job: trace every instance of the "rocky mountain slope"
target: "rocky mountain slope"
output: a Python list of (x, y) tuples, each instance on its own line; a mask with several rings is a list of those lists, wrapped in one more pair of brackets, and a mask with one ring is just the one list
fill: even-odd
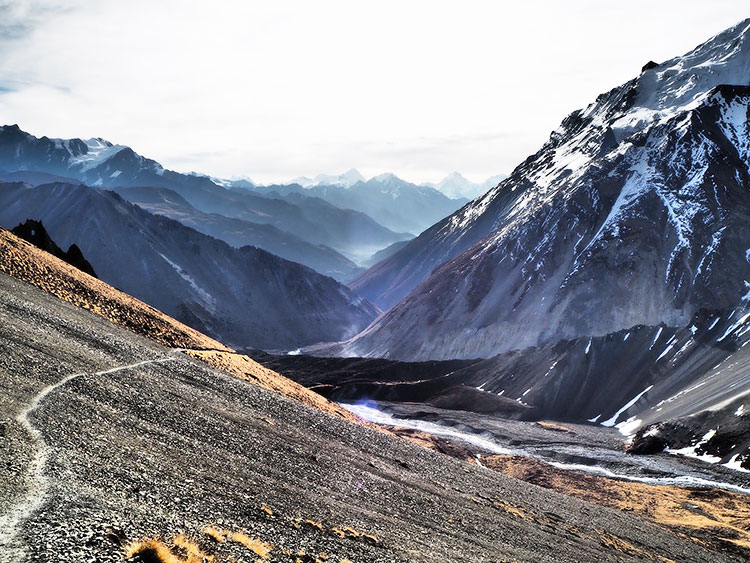
[(350, 260), (330, 247), (310, 243), (297, 236), (269, 224), (256, 223), (215, 213), (204, 213), (194, 207), (174, 191), (166, 188), (115, 188), (114, 190), (127, 200), (152, 213), (175, 219), (185, 225), (205, 234), (224, 241), (237, 248), (248, 245), (260, 248), (287, 260), (302, 264), (342, 282), (347, 281), (363, 270)]
[(176, 192), (200, 211), (262, 224), (269, 224), (315, 245), (325, 245), (351, 256), (368, 255), (409, 236), (392, 232), (363, 213), (348, 209), (341, 209), (318, 198), (310, 197), (284, 201), (259, 196), (245, 189), (228, 189), (217, 184), (210, 177), (193, 174), (183, 174), (168, 170), (155, 161), (139, 155), (129, 147), (97, 138), (87, 140), (38, 138), (23, 131), (16, 125), (0, 127), (0, 170), (7, 170), (11, 181), (29, 181), (28, 177), (17, 177), (22, 172), (41, 173), (68, 178), (73, 178), (93, 187), (118, 187), (167, 188)]
[(730, 312), (745, 307), (750, 281), (748, 214), (750, 210), (750, 122), (747, 117), (750, 106), (750, 22), (743, 22), (683, 56), (646, 69), (639, 77), (599, 97), (593, 104), (568, 116), (539, 152), (522, 163), (506, 181), (432, 228), (351, 284), (354, 289), (386, 306), (418, 286), (378, 322), (344, 347), (350, 354), (410, 359), (490, 357), (502, 352), (585, 336), (601, 336), (638, 325), (685, 327), (700, 309)]
[[(0, 274), (0, 382), (8, 392), (0, 396), (1, 443), (6, 459), (0, 468), (0, 561), (122, 561), (124, 555), (164, 553), (173, 561), (212, 560), (325, 561), (616, 561), (633, 556), (688, 561), (735, 561), (734, 551), (711, 550), (642, 517), (564, 496), (420, 447), (380, 431), (331, 416), (192, 359), (4, 274)], [(48, 256), (53, 265), (28, 261), (18, 271), (59, 269), (96, 287), (103, 284)], [(0, 263), (6, 267), (6, 257), (37, 250), (12, 237)], [(106, 291), (114, 297), (123, 295), (111, 287)], [(179, 333), (179, 323), (166, 323)]]
[[(568, 116), (538, 153), (528, 158), (499, 186), (436, 225), (352, 284), (356, 290), (381, 288), (381, 304), (417, 285), (413, 291), (357, 337), (316, 353), (410, 360), (485, 358), (482, 362), (421, 387), (426, 401), (451, 385), (504, 397), (535, 408), (537, 416), (618, 426), (624, 433), (671, 419), (688, 428), (672, 446), (698, 448), (709, 429), (722, 439), (722, 431), (684, 420), (708, 409), (735, 413), (750, 390), (745, 357), (749, 334), (750, 235), (750, 19), (722, 33), (687, 54), (658, 65), (648, 64), (639, 77), (599, 97), (592, 105)], [(750, 458), (747, 441), (728, 441), (715, 459), (724, 463)]]
[(302, 345), (356, 333), (376, 316), (377, 310), (331, 278), (253, 247), (233, 248), (223, 242), (202, 234), (168, 218), (150, 214), (113, 193), (76, 185), (57, 183), (33, 188), (25, 184), (0, 184), (0, 225), (13, 226), (29, 217), (42, 220), (53, 239), (63, 247), (76, 242), (102, 279), (143, 300), (182, 321), (227, 343), (264, 348), (296, 348)]

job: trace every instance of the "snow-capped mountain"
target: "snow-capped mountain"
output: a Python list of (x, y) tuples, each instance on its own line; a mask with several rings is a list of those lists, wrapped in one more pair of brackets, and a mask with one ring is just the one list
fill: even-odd
[(745, 308), (750, 298), (750, 222), (750, 19), (726, 31), (687, 54), (658, 65), (648, 64), (639, 77), (599, 97), (593, 104), (568, 116), (538, 153), (526, 160), (500, 185), (426, 231), (406, 247), (365, 274), (351, 287), (385, 305), (409, 295), (344, 348), (349, 354), (411, 359), (490, 357), (504, 352), (574, 338), (606, 335), (638, 325), (685, 327), (700, 310), (721, 311), (724, 316)]
[(303, 345), (353, 334), (368, 324), (379, 312), (372, 304), (352, 294), (345, 286), (304, 266), (283, 259), (251, 246), (236, 248), (165, 217), (154, 215), (126, 201), (114, 192), (63, 183), (46, 184), (36, 187), (20, 183), (0, 183), (0, 225), (11, 228), (31, 217), (42, 221), (53, 240), (66, 247), (76, 243), (101, 279), (135, 296), (193, 327), (235, 346), (293, 349)]
[(391, 173), (386, 173), (374, 177), (366, 181), (359, 181), (350, 186), (322, 184), (304, 187), (299, 184), (263, 186), (254, 188), (255, 193), (275, 197), (295, 194), (320, 198), (342, 209), (350, 209), (365, 213), (394, 232), (417, 234), (437, 221), (453, 212), (468, 201), (464, 199), (451, 199), (434, 188), (416, 185), (406, 181)]
[(318, 174), (315, 178), (303, 177), (296, 178), (290, 181), (289, 184), (297, 184), (307, 188), (321, 185), (336, 186), (347, 188), (352, 186), (357, 183), (366, 181), (366, 178), (357, 170), (353, 168), (343, 173), (338, 175)]
[(476, 183), (472, 182), (459, 173), (454, 171), (438, 183), (425, 183), (424, 186), (433, 187), (445, 195), (450, 198), (457, 199), (463, 198), (471, 200), (483, 194), (490, 189), (498, 185), (502, 180), (506, 178), (506, 175), (495, 175), (480, 183)]

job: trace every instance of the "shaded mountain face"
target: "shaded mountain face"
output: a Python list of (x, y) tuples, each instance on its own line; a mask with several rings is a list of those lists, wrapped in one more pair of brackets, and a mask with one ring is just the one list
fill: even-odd
[(84, 257), (79, 247), (75, 244), (71, 244), (68, 251), (63, 251), (51, 238), (44, 227), (42, 221), (37, 221), (29, 219), (13, 228), (11, 232), (24, 240), (62, 260), (80, 270), (96, 278), (96, 274), (92, 266)]
[(363, 270), (345, 256), (326, 246), (312, 244), (288, 232), (279, 229), (269, 224), (262, 224), (229, 217), (216, 213), (205, 213), (195, 208), (174, 191), (164, 188), (115, 188), (114, 190), (127, 200), (152, 213), (172, 218), (198, 231), (224, 241), (237, 248), (249, 245), (257, 247), (288, 260), (302, 264), (342, 282), (347, 281)]
[(368, 324), (379, 313), (370, 303), (357, 297), (333, 279), (253, 247), (234, 248), (167, 218), (151, 214), (111, 192), (71, 184), (50, 184), (32, 188), (24, 184), (0, 184), (0, 224), (11, 227), (28, 216), (40, 218), (54, 240), (63, 245), (76, 242), (103, 280), (228, 344), (266, 348), (295, 348), (305, 344), (351, 336)]
[(351, 284), (361, 295), (382, 296), (375, 301), (388, 305), (415, 286), (409, 295), (342, 349), (347, 354), (414, 360), (489, 357), (505, 352), (584, 336), (601, 336), (638, 325), (685, 327), (699, 309), (730, 311), (747, 307), (750, 272), (747, 252), (750, 247), (750, 119), (750, 22), (745, 21), (685, 55), (644, 71), (639, 77), (599, 97), (593, 104), (568, 116), (538, 153), (530, 157), (497, 187), (445, 219)]
[[(275, 211), (267, 214), (276, 219), (271, 223), (282, 229), (287, 230), (309, 241), (327, 245), (355, 261), (362, 260), (393, 243), (411, 238), (410, 233), (397, 233), (383, 226), (364, 213), (350, 209), (342, 209), (321, 198), (305, 193), (292, 191), (283, 196), (272, 193), (270, 197), (249, 192), (244, 189), (231, 189), (230, 194), (231, 201), (226, 205), (216, 206), (215, 212), (234, 217), (253, 220), (257, 213), (255, 209), (266, 207)], [(255, 218), (255, 222), (266, 222), (261, 218)], [(247, 201), (253, 202), (251, 208)]]
[(410, 240), (408, 240), (395, 243), (377, 252), (362, 263), (362, 266), (367, 267), (371, 267), (388, 258), (409, 244)]
[[(218, 185), (207, 176), (192, 174), (182, 174), (165, 169), (157, 162), (137, 154), (130, 147), (114, 144), (99, 138), (86, 140), (38, 138), (23, 131), (16, 125), (0, 127), (0, 169), (16, 172), (32, 172), (72, 178), (94, 187), (160, 187), (172, 189), (198, 210), (261, 224), (270, 224), (316, 245), (326, 245), (349, 256), (367, 256), (397, 241), (406, 239), (409, 235), (400, 235), (383, 226), (364, 213), (348, 209), (342, 209), (320, 199), (311, 197), (285, 201), (260, 196), (245, 189), (236, 188), (228, 189)], [(7, 177), (10, 181), (27, 180), (16, 177)]]
[(340, 208), (356, 210), (369, 215), (379, 223), (396, 232), (417, 234), (465, 204), (468, 200), (464, 198), (451, 199), (433, 187), (416, 185), (405, 181), (392, 174), (383, 174), (366, 181), (359, 181), (350, 185), (329, 185), (321, 184), (304, 187), (298, 184), (265, 186), (255, 186), (253, 192), (274, 197), (296, 194), (318, 197)]

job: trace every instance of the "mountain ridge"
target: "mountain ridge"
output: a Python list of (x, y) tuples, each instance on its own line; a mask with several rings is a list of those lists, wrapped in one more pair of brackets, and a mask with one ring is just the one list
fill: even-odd
[(334, 334), (344, 334), (369, 323), (379, 313), (370, 303), (355, 296), (336, 281), (299, 264), (289, 262), (262, 250), (248, 246), (237, 249), (168, 218), (150, 213), (128, 202), (112, 191), (103, 191), (85, 186), (57, 183), (32, 188), (24, 184), (0, 184), (0, 224), (12, 226), (29, 216), (41, 219), (52, 237), (61, 245), (77, 243), (101, 278), (195, 328), (227, 343), (246, 346), (258, 341), (260, 348), (297, 348), (305, 342), (328, 340)]

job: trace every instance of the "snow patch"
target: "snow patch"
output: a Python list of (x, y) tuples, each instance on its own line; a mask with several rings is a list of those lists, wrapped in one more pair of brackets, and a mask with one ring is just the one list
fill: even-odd
[(670, 454), (681, 455), (693, 458), (700, 459), (709, 463), (715, 464), (721, 461), (720, 457), (715, 456), (708, 454), (700, 454), (696, 452), (699, 447), (707, 443), (716, 433), (716, 429), (711, 429), (704, 435), (698, 443), (687, 447), (673, 450), (668, 450)]
[(177, 264), (168, 259), (167, 257), (160, 253), (158, 253), (178, 274), (183, 279), (194, 289), (203, 302), (205, 306), (213, 312), (215, 309), (215, 299), (206, 291), (198, 285), (192, 277), (188, 274)]
[(87, 152), (69, 160), (70, 166), (80, 166), (79, 172), (85, 172), (97, 167), (127, 147), (120, 145), (115, 145), (101, 138), (93, 138), (86, 141)]
[(627, 411), (630, 407), (637, 403), (638, 400), (650, 390), (654, 387), (651, 385), (645, 389), (638, 394), (631, 400), (622, 407), (609, 419), (601, 423), (602, 426), (609, 427), (615, 426), (617, 420), (623, 412)]

